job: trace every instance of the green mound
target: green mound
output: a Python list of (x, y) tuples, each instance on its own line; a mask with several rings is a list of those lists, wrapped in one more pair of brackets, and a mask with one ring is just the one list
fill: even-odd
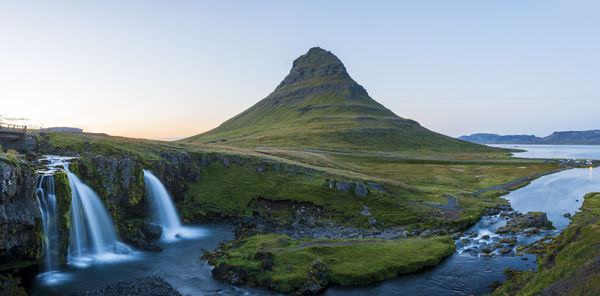
[[(270, 235), (257, 235), (231, 244), (232, 248), (205, 254), (210, 264), (216, 266), (213, 274), (219, 278), (244, 282), (249, 284), (266, 286), (279, 292), (286, 293), (299, 290), (302, 294), (318, 292), (330, 284), (349, 285), (361, 285), (393, 278), (403, 274), (412, 273), (437, 264), (444, 258), (452, 254), (455, 248), (454, 241), (448, 237), (420, 238), (401, 239), (393, 241), (377, 240), (295, 240), (283, 235), (268, 234)], [(309, 286), (317, 286), (311, 292)]]
[(351, 78), (342, 62), (331, 52), (315, 47), (294, 61), (290, 72), (271, 94), (247, 110), (225, 122), (211, 131), (182, 140), (193, 143), (216, 143), (244, 147), (258, 147), (262, 146), (292, 148), (334, 150), (351, 152), (396, 153), (416, 151), (453, 152), (483, 152), (495, 149), (445, 136), (428, 130), (415, 121), (401, 118), (371, 98), (365, 89)]

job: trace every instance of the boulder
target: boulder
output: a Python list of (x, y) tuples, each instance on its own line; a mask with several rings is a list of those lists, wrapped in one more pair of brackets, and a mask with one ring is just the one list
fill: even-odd
[(335, 185), (338, 191), (343, 192), (349, 192), (352, 188), (353, 190), (354, 185), (355, 184), (347, 182), (341, 181), (337, 182), (336, 181)]
[(150, 239), (160, 239), (162, 235), (163, 231), (163, 227), (160, 225), (152, 223), (148, 223), (147, 225), (146, 223), (142, 229), (144, 236)]
[(360, 197), (364, 197), (363, 198), (367, 196), (369, 192), (369, 190), (365, 184), (360, 182), (355, 184), (355, 194)]

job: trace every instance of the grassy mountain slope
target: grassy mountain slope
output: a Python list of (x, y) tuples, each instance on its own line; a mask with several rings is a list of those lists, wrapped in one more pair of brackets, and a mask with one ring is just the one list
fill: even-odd
[(332, 53), (319, 48), (312, 48), (304, 55), (295, 60), (291, 71), (271, 94), (247, 110), (225, 122), (211, 131), (185, 139), (184, 142), (201, 143), (217, 142), (229, 145), (245, 147), (257, 147), (261, 146), (295, 148), (304, 148), (361, 152), (397, 153), (411, 151), (434, 151), (443, 152), (466, 151), (490, 151), (491, 148), (459, 140), (433, 132), (421, 126), (415, 121), (401, 118), (368, 96), (367, 91), (350, 77), (341, 61)]

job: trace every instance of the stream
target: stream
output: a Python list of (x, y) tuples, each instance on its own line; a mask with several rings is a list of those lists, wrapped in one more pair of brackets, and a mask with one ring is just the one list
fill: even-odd
[[(569, 219), (564, 214), (574, 214), (582, 204), (584, 194), (595, 191), (600, 192), (600, 168), (576, 168), (538, 178), (522, 188), (516, 190), (505, 196), (510, 202), (514, 210), (524, 213), (531, 211), (542, 211), (547, 213), (549, 219), (557, 229), (530, 236), (518, 235), (518, 242), (509, 254), (500, 254), (499, 250), (493, 251), (490, 257), (481, 254), (482, 249), (497, 243), (504, 236), (493, 233), (500, 227), (506, 224), (507, 218), (500, 215), (486, 216), (465, 232), (466, 236), (456, 240), (457, 247), (455, 253), (436, 266), (421, 272), (402, 276), (395, 279), (363, 286), (347, 287), (333, 286), (326, 290), (324, 295), (479, 295), (491, 292), (488, 286), (495, 281), (503, 281), (505, 278), (502, 272), (507, 268), (518, 269), (535, 269), (537, 265), (534, 255), (517, 256), (515, 251), (518, 246), (531, 243), (547, 235), (556, 235), (569, 224)], [(227, 283), (213, 279), (210, 272), (211, 267), (199, 259), (203, 249), (215, 249), (220, 242), (234, 239), (232, 226), (225, 223), (211, 223), (187, 227), (202, 235), (165, 242), (163, 252), (156, 253), (135, 251), (128, 260), (104, 263), (85, 268), (68, 265), (61, 266), (55, 277), (56, 281), (44, 281), (41, 276), (35, 281), (32, 291), (32, 295), (67, 295), (82, 290), (93, 290), (102, 288), (111, 283), (151, 275), (161, 276), (183, 295), (269, 295), (273, 293), (264, 289), (232, 286)]]

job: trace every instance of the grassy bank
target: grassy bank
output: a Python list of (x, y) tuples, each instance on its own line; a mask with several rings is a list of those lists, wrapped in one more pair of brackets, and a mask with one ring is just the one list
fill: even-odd
[(536, 295), (541, 293), (545, 295), (597, 295), (600, 288), (600, 193), (591, 193), (586, 195), (580, 212), (573, 216), (571, 224), (551, 241), (543, 245), (546, 249), (538, 258), (539, 263), (537, 271), (530, 271), (519, 273), (513, 278), (506, 281), (499, 289), (495, 291), (493, 295)]
[[(402, 274), (411, 273), (436, 264), (454, 252), (454, 241), (447, 237), (439, 237), (427, 239), (415, 238), (392, 241), (374, 240), (296, 240), (280, 235), (257, 235), (241, 241), (239, 247), (214, 253), (208, 256), (210, 264), (217, 266), (217, 272), (223, 272), (223, 277), (230, 279), (237, 277), (246, 282), (267, 286), (280, 292), (288, 292), (300, 289), (312, 281), (321, 282), (325, 286), (329, 284), (352, 285), (365, 284), (392, 278)], [(318, 270), (314, 267), (316, 262), (320, 262)]]

